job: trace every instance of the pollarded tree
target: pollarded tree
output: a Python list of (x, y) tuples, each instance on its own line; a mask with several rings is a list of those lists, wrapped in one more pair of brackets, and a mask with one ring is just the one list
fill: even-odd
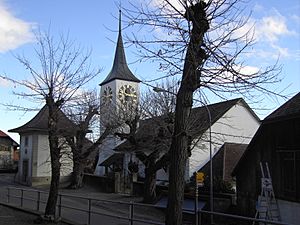
[[(109, 113), (110, 118), (107, 120), (105, 119), (99, 120), (100, 108), (100, 101), (95, 90), (89, 92), (83, 92), (79, 95), (78, 95), (76, 100), (71, 102), (65, 110), (68, 116), (77, 126), (76, 130), (75, 135), (66, 135), (67, 142), (71, 148), (73, 161), (73, 170), (71, 180), (70, 188), (77, 189), (83, 187), (83, 182), (84, 170), (89, 162), (95, 160), (95, 155), (98, 154), (98, 148), (103, 142), (107, 136), (114, 133), (117, 128), (121, 126), (121, 120), (112, 112)], [(99, 130), (99, 125), (101, 126), (102, 132), (93, 140), (88, 139), (88, 134), (94, 131)]]
[(161, 84), (161, 88), (167, 90), (167, 92), (154, 92), (151, 90), (147, 91), (141, 98), (139, 106), (139, 110), (135, 111), (136, 115), (130, 120), (128, 120), (129, 132), (125, 133), (118, 133), (116, 134), (122, 138), (124, 138), (128, 141), (116, 148), (119, 150), (132, 151), (136, 156), (144, 165), (144, 171), (145, 175), (143, 201), (146, 203), (153, 203), (156, 199), (156, 172), (164, 167), (168, 166), (168, 160), (169, 158), (167, 153), (170, 145), (173, 130), (174, 116), (176, 97), (173, 93), (177, 91), (178, 85), (175, 81), (167, 81)]
[[(59, 128), (59, 118), (66, 103), (72, 101), (78, 90), (98, 74), (100, 70), (91, 70), (89, 60), (91, 51), (84, 52), (82, 48), (78, 47), (71, 41), (67, 37), (61, 36), (57, 40), (48, 33), (41, 32), (36, 35), (37, 41), (37, 46), (35, 49), (37, 63), (33, 61), (29, 57), (17, 55), (17, 60), (23, 65), (30, 75), (26, 80), (15, 80), (8, 77), (3, 77), (27, 89), (27, 91), (15, 93), (17, 95), (35, 102), (44, 102), (49, 110), (48, 123), (48, 137), (50, 150), (51, 172), (51, 183), (47, 202), (43, 219), (52, 220), (55, 218), (56, 204), (57, 203), (61, 164), (60, 159), (62, 148), (60, 144), (64, 134), (63, 130)], [(26, 106), (19, 106), (25, 110), (30, 109)]]
[[(193, 103), (193, 95), (197, 89), (202, 93), (206, 90), (225, 98), (227, 93), (238, 93), (248, 97), (256, 93), (268, 95), (278, 94), (268, 90), (268, 85), (278, 81), (278, 66), (274, 66), (249, 70), (250, 66), (246, 64), (243, 58), (249, 52), (245, 51), (254, 44), (252, 29), (242, 33), (249, 17), (245, 15), (243, 9), (247, 6), (244, 2), (236, 0), (179, 0), (175, 1), (167, 0), (162, 1), (156, 0), (149, 0), (140, 4), (132, 5), (131, 9), (124, 9), (129, 25), (134, 25), (151, 30), (153, 35), (138, 36), (134, 35), (130, 40), (141, 50), (137, 51), (144, 60), (159, 61), (159, 68), (166, 72), (166, 76), (181, 75), (181, 84), (177, 93), (174, 129), (172, 143), (170, 148), (169, 189), (168, 206), (166, 224), (171, 225), (177, 225), (182, 224), (182, 207), (184, 188), (184, 179), (185, 167), (188, 156), (189, 137), (187, 125)], [(140, 31), (138, 35), (144, 33)]]

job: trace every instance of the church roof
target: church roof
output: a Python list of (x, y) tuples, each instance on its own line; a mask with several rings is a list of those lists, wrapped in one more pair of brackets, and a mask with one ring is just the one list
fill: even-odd
[(119, 31), (116, 49), (115, 52), (114, 62), (112, 68), (110, 72), (107, 76), (102, 83), (100, 83), (101, 86), (113, 80), (117, 79), (136, 82), (142, 82), (137, 78), (136, 78), (134, 74), (129, 69), (127, 64), (126, 59), (124, 48), (121, 31), (121, 12), (120, 10), (119, 23)]
[[(47, 105), (45, 105), (37, 114), (37, 115), (33, 117), (30, 121), (23, 125), (19, 127), (9, 130), (9, 132), (23, 133), (28, 132), (40, 132), (45, 133), (43, 132), (48, 132), (48, 121), (49, 111)], [(63, 131), (70, 131), (74, 132), (77, 128), (75, 124), (60, 110), (58, 112), (58, 129), (62, 130)]]
[[(193, 139), (200, 137), (208, 128), (216, 122), (230, 109), (237, 104), (241, 104), (245, 106), (254, 117), (259, 121), (259, 119), (257, 116), (248, 105), (242, 98), (234, 99), (213, 104), (207, 105), (207, 109), (205, 106), (201, 107), (194, 108), (191, 110), (191, 114), (188, 121), (188, 130)], [(141, 148), (153, 148), (153, 143), (157, 138), (157, 133), (160, 127), (166, 126), (165, 116), (158, 117), (152, 118), (140, 121), (140, 126), (136, 134), (137, 146), (132, 146), (129, 141), (125, 141), (115, 148), (116, 151), (133, 151), (140, 150), (144, 151), (147, 149), (138, 149)], [(210, 123), (208, 115), (209, 110), (211, 117), (211, 125)], [(169, 143), (164, 145), (169, 145), (171, 142), (171, 135), (169, 138)]]

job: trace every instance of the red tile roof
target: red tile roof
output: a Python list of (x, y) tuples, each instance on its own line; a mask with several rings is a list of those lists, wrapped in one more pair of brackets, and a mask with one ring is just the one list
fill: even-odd
[(15, 146), (19, 146), (19, 144), (15, 141), (8, 135), (4, 132), (0, 130), (0, 138), (5, 138), (9, 139), (13, 142)]
[(9, 137), (7, 134), (0, 130), (0, 137)]

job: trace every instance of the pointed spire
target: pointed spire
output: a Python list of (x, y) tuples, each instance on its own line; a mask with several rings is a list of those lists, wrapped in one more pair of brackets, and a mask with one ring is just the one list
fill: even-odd
[(125, 54), (123, 43), (121, 29), (122, 31), (121, 20), (121, 10), (119, 10), (119, 30), (117, 44), (115, 52), (115, 54), (113, 66), (110, 72), (103, 82), (99, 85), (103, 85), (111, 81), (117, 79), (130, 81), (139, 82), (141, 81), (135, 77), (128, 67)]
[(119, 36), (121, 33), (121, 27), (122, 29), (121, 24), (121, 8), (119, 11)]

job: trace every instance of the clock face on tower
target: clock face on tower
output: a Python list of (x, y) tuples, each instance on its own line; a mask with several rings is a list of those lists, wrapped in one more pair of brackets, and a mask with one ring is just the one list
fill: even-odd
[(110, 103), (112, 100), (113, 93), (111, 88), (108, 86), (104, 89), (102, 97), (102, 99), (104, 103)]
[(119, 90), (118, 95), (119, 100), (120, 98), (121, 103), (132, 102), (132, 103), (137, 101), (137, 94), (134, 88), (130, 85), (123, 85)]

